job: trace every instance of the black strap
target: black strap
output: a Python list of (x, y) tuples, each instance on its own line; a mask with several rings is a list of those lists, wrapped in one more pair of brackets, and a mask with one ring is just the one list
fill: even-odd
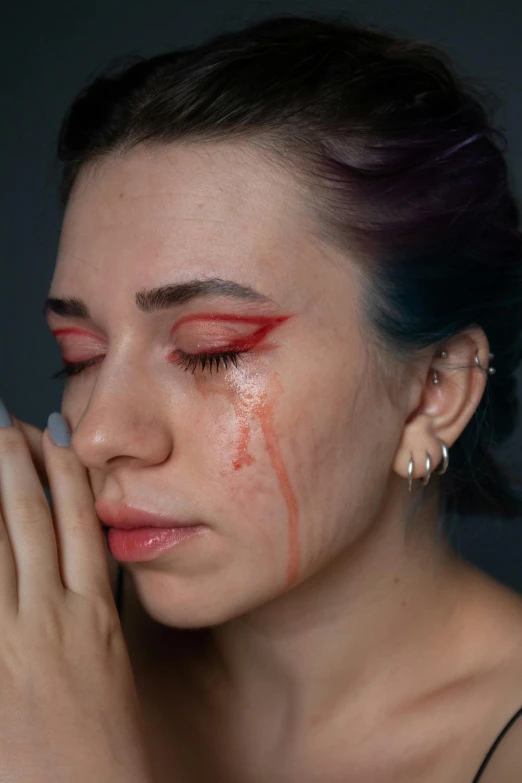
[(494, 751), (505, 734), (518, 717), (522, 714), (522, 706), (509, 721), (504, 727), (498, 736), (489, 750), (478, 771), (472, 783), (478, 783), (481, 776)]

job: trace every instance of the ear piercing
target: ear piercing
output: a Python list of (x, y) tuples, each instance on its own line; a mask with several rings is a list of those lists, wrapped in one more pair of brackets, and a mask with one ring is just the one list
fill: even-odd
[[(433, 383), (438, 385), (439, 381), (439, 377), (437, 371), (433, 369)], [(478, 350), (477, 348), (475, 358), (475, 362), (477, 366), (481, 367), (478, 356)], [(447, 351), (443, 350), (439, 353), (441, 357), (446, 358), (448, 355)], [(487, 371), (491, 375), (495, 373), (496, 369), (493, 367), (489, 367)], [(490, 352), (489, 354), (489, 358), (492, 359), (494, 358), (494, 353)]]
[[(496, 372), (496, 369), (492, 367), (488, 367), (488, 373), (492, 375)], [(481, 367), (478, 357), (478, 350), (477, 348), (475, 359), (476, 364), (480, 367)], [(490, 359), (494, 358), (494, 354), (490, 352), (489, 357)]]
[[(449, 453), (446, 444), (441, 439), (442, 454), (443, 454), (441, 465), (434, 472), (441, 475), (446, 472), (449, 462)], [(432, 472), (431, 467), (431, 455), (426, 451), (426, 473), (422, 480), (424, 487), (428, 484)], [(412, 481), (414, 462), (413, 453), (411, 453), (408, 468), (408, 491), (412, 491)], [(437, 385), (440, 381), (437, 371), (433, 369), (433, 383)], [(482, 369), (478, 356), (478, 349), (476, 350), (475, 361), (476, 365)], [(490, 366), (487, 370), (488, 374), (492, 375), (496, 372), (495, 368)], [(443, 358), (447, 358), (448, 354), (447, 350), (442, 350), (439, 355)], [(494, 353), (490, 352), (489, 355), (490, 360), (494, 358)]]
[[(441, 465), (434, 472), (440, 475), (444, 474), (446, 472), (449, 462), (449, 454), (448, 449), (444, 441), (441, 439), (441, 447), (443, 456)], [(431, 457), (428, 451), (426, 453), (426, 474), (423, 478), (423, 485), (427, 485), (429, 481), (432, 472), (431, 469)], [(412, 481), (414, 461), (413, 454), (412, 452), (411, 455), (408, 467), (408, 491), (412, 491)]]

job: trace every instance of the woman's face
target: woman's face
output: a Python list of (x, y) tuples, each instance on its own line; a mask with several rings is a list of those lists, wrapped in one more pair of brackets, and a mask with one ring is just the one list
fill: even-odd
[[(262, 605), (327, 566), (362, 535), (382, 501), (403, 421), (369, 359), (368, 344), (355, 310), (358, 292), (354, 266), (313, 237), (295, 181), (244, 144), (210, 143), (136, 150), (81, 172), (64, 216), (56, 267), (49, 296), (82, 299), (88, 308), (89, 318), (47, 315), (66, 363), (98, 358), (95, 363), (67, 380), (61, 409), (73, 430), (72, 445), (87, 468), (98, 510), (126, 504), (204, 527), (202, 532), (150, 559), (126, 563), (148, 614), (168, 626), (191, 627), (215, 624)], [(138, 293), (168, 285), (182, 286), (168, 308), (158, 295), (147, 308)], [(218, 353), (238, 354), (224, 363)], [(198, 354), (211, 354), (204, 368)]]

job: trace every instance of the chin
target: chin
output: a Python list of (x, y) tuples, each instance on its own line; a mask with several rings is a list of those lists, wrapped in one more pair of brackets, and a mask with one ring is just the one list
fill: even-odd
[[(204, 580), (197, 577), (185, 578), (181, 584), (178, 576), (167, 573), (131, 573), (138, 599), (144, 611), (156, 622), (169, 627), (184, 629), (195, 629), (214, 626), (228, 621), (260, 607), (277, 597), (272, 586), (272, 591), (263, 595), (261, 589), (255, 590), (251, 580), (246, 576), (242, 587), (237, 588), (228, 583), (227, 589), (216, 589), (216, 584), (226, 584), (226, 578), (215, 575), (204, 586)], [(251, 588), (248, 593), (244, 590), (245, 583)]]

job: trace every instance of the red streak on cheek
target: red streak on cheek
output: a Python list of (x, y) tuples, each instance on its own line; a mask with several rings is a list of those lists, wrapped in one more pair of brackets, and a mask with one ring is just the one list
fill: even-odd
[(299, 511), (297, 499), (291, 484), (274, 426), (273, 402), (269, 401), (265, 392), (253, 401), (251, 394), (243, 395), (234, 388), (225, 389), (207, 388), (204, 377), (198, 380), (198, 388), (204, 396), (217, 393), (226, 396), (233, 405), (240, 428), (240, 436), (237, 448), (237, 455), (232, 464), (235, 470), (253, 463), (254, 459), (247, 451), (250, 440), (249, 414), (253, 414), (258, 418), (267, 448), (268, 455), (279, 484), (288, 513), (288, 558), (285, 590), (296, 584), (299, 575), (301, 556), (299, 534)]
[(254, 406), (253, 410), (259, 419), (270, 459), (278, 480), (280, 488), (288, 510), (288, 557), (286, 589), (295, 584), (299, 575), (301, 558), (299, 534), (299, 511), (297, 499), (292, 487), (275, 430), (274, 423), (273, 402), (269, 402), (264, 394), (260, 401)]
[(296, 584), (299, 575), (301, 558), (299, 532), (299, 511), (297, 499), (291, 484), (274, 426), (274, 403), (267, 400), (267, 394), (263, 393), (254, 403), (250, 394), (244, 398), (240, 395), (233, 394), (231, 398), (240, 427), (240, 437), (238, 445), (238, 453), (233, 462), (233, 467), (237, 470), (243, 466), (252, 464), (255, 460), (247, 451), (250, 439), (250, 427), (247, 414), (252, 413), (258, 418), (265, 441), (269, 458), (278, 481), (288, 513), (288, 560), (285, 590)]
[[(209, 387), (207, 384), (207, 378), (196, 374), (194, 377), (199, 391), (205, 398), (210, 394), (219, 394), (225, 397), (233, 406), (237, 421), (239, 425), (239, 440), (237, 446), (237, 456), (233, 459), (232, 465), (235, 471), (246, 465), (250, 465), (255, 462), (254, 458), (248, 453), (248, 447), (250, 440), (250, 426), (248, 418), (252, 406), (247, 402), (247, 398), (238, 395), (234, 389)], [(227, 475), (227, 471), (222, 471), (223, 478)]]
[(241, 468), (245, 465), (251, 465), (255, 460), (248, 452), (248, 447), (250, 440), (250, 425), (248, 420), (249, 406), (245, 404), (241, 398), (237, 399), (232, 399), (237, 420), (239, 424), (240, 434), (239, 441), (237, 447), (237, 456), (232, 463), (234, 469), (237, 470)]

